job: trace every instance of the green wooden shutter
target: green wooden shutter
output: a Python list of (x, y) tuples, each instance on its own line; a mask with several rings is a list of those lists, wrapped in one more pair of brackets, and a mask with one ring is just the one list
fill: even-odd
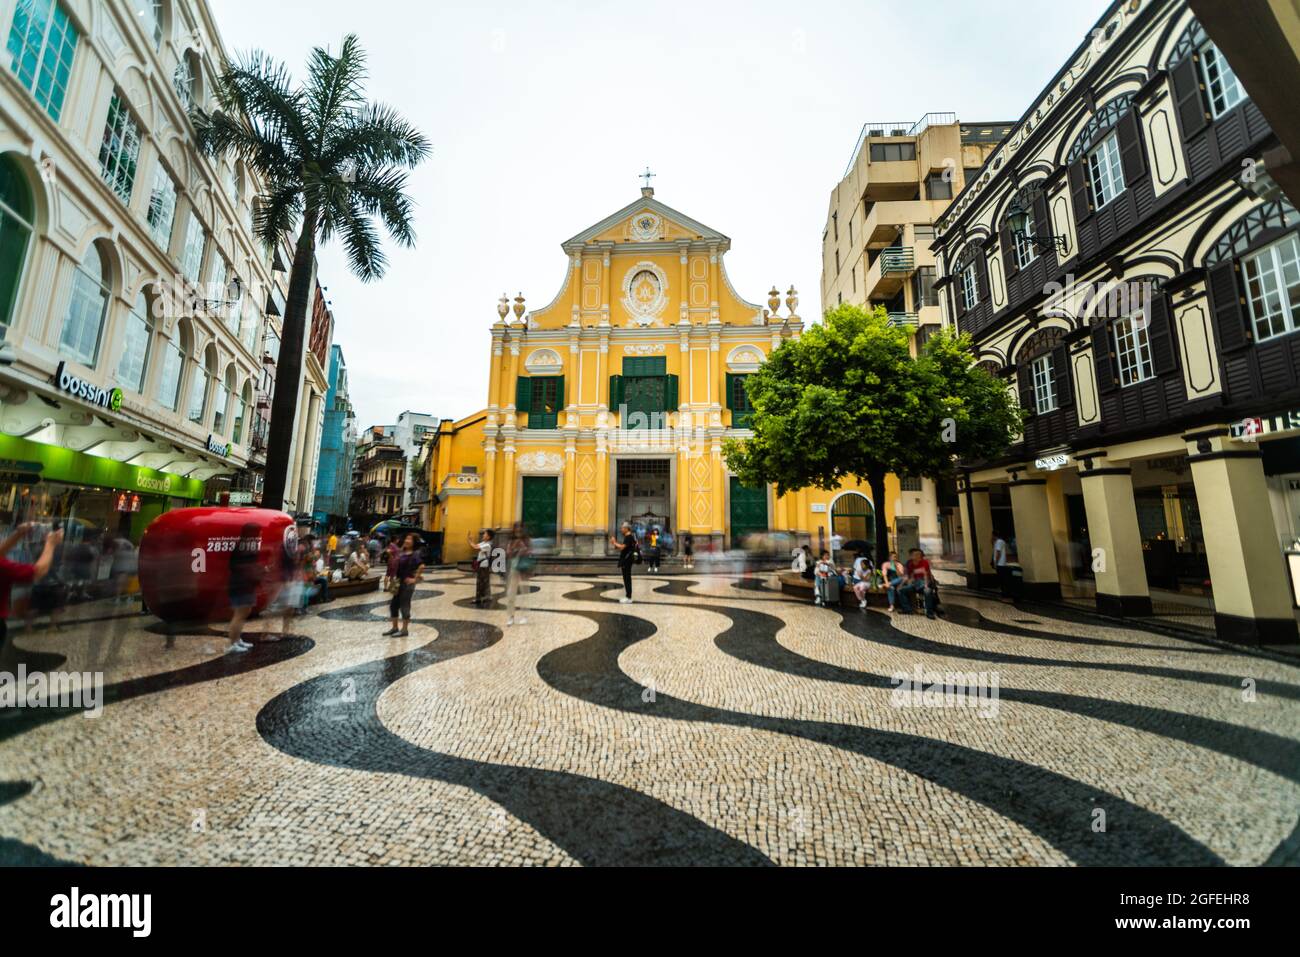
[(610, 375), (609, 400), (609, 408), (616, 412), (623, 402), (623, 377), (620, 375)]
[(726, 403), (725, 407), (729, 410), (735, 411), (734, 399), (736, 374), (730, 373), (726, 373)]
[(677, 375), (670, 374), (666, 376), (665, 397), (665, 412), (675, 412), (678, 408), (679, 380)]
[(562, 410), (566, 408), (565, 395), (565, 377), (561, 375), (555, 377), (557, 384), (557, 410)]
[(515, 406), (517, 412), (531, 412), (532, 384), (531, 378), (520, 376), (516, 382), (516, 391)]

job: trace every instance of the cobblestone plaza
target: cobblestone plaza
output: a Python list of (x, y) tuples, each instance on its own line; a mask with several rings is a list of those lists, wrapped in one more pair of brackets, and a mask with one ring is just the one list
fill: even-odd
[(1264, 657), (947, 590), (942, 620), (815, 607), (782, 596), (773, 577), (637, 576), (637, 603), (620, 606), (615, 576), (537, 578), (527, 599), (527, 622), (507, 627), (503, 608), (475, 609), (471, 577), (445, 570), (429, 574), (417, 593), (410, 637), (385, 638), (387, 603), (375, 594), (336, 601), (297, 622), (291, 637), (230, 656), (217, 632), (187, 631), (169, 637), (151, 618), (67, 624), (60, 630), (13, 635), (0, 670), (103, 671), (105, 707), (97, 718), (49, 707), (0, 711), (0, 863), (293, 864), (1168, 865), (1295, 863), (1300, 786), (1300, 666)]

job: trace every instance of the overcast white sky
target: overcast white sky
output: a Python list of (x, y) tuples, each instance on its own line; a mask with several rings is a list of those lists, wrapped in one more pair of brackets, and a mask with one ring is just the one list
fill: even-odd
[(357, 32), (370, 58), (370, 98), (393, 104), (427, 134), (435, 153), (411, 178), (419, 242), (413, 251), (388, 246), (391, 263), (386, 279), (366, 285), (352, 277), (337, 246), (321, 250), (321, 280), (329, 289), (360, 427), (391, 422), (404, 408), (457, 418), (486, 404), (490, 328), (500, 294), (523, 292), (531, 308), (549, 304), (565, 277), (562, 241), (636, 199), (646, 165), (655, 172), (656, 198), (732, 238), (726, 266), (739, 294), (763, 302), (771, 285), (798, 286), (806, 319), (819, 311), (820, 241), (829, 193), (841, 177), (859, 131), (866, 120), (913, 120), (930, 111), (956, 111), (962, 120), (1016, 120), (1099, 18), (1106, 0), (782, 0), (659, 2), (451, 2), (407, 0), (210, 0), (228, 50), (259, 48), (286, 62), (299, 77), (309, 49)]

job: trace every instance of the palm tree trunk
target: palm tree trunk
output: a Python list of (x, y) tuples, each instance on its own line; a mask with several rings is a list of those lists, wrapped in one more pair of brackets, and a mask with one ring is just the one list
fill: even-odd
[(888, 558), (888, 529), (885, 519), (885, 483), (886, 473), (882, 470), (873, 470), (867, 476), (868, 484), (872, 494), (874, 513), (873, 520), (875, 536), (875, 553), (873, 557), (878, 566)]
[(262, 506), (269, 509), (283, 509), (293, 443), (303, 359), (303, 346), (313, 281), (318, 210), (309, 207), (305, 213), (293, 260), (286, 307), (282, 322), (281, 346), (276, 368)]

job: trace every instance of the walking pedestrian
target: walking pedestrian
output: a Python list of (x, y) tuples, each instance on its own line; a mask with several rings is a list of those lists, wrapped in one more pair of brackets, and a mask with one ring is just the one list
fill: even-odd
[(640, 559), (638, 542), (632, 531), (632, 526), (627, 522), (623, 522), (621, 528), (623, 538), (621, 543), (611, 536), (610, 542), (613, 547), (620, 550), (618, 562), (625, 588), (625, 596), (620, 599), (620, 603), (632, 603), (632, 566)]
[(41, 553), (34, 563), (22, 563), (9, 561), (5, 556), (28, 534), (33, 526), (25, 523), (17, 526), (13, 532), (0, 543), (0, 651), (4, 647), (7, 635), (7, 624), (11, 586), (15, 584), (33, 584), (47, 576), (53, 562), (55, 551), (64, 539), (62, 530), (52, 531), (45, 536), (44, 546)]
[[(417, 583), (424, 568), (417, 548), (417, 536), (413, 533), (407, 533), (390, 574), (396, 578), (397, 588), (390, 603), (391, 628), (383, 636), (388, 637), (408, 637), (411, 614), (411, 603)], [(402, 624), (399, 630), (399, 616)]]
[(491, 563), (494, 534), (491, 529), (483, 529), (477, 542), (473, 540), (472, 536), (467, 536), (471, 545), (476, 551), (473, 565), (476, 575), (476, 586), (474, 602), (476, 607), (481, 607), (490, 601), (490, 585)]
[(693, 569), (694, 565), (694, 549), (693, 534), (688, 530), (682, 533), (682, 543), (684, 567), (687, 569)]
[(993, 535), (991, 560), (997, 576), (1001, 593), (1006, 600), (1012, 598), (1012, 577), (1009, 565), (1008, 546), (1004, 537), (995, 530)]
[(507, 626), (515, 624), (516, 618), (516, 606), (520, 605), (519, 624), (527, 624), (527, 619), (522, 613), (522, 600), (519, 596), (520, 588), (527, 589), (527, 583), (532, 574), (536, 559), (532, 553), (531, 541), (522, 522), (516, 522), (512, 527), (510, 540), (507, 547), (507, 581), (506, 590)]
[(230, 643), (226, 653), (241, 653), (249, 651), (253, 646), (242, 638), (242, 631), (255, 605), (257, 584), (260, 577), (258, 562), (261, 544), (261, 530), (256, 524), (248, 523), (243, 528), (234, 553), (230, 557), (228, 582), (229, 598), (232, 614), (228, 635)]
[(645, 556), (648, 564), (648, 572), (657, 574), (659, 570), (660, 552), (660, 531), (657, 525), (651, 528), (648, 537), (648, 545)]

